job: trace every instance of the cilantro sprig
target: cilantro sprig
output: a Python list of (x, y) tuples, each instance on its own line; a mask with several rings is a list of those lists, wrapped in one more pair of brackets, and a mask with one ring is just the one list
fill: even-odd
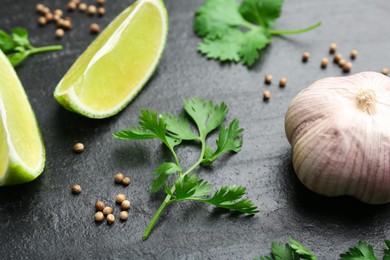
[[(160, 114), (151, 110), (141, 110), (139, 125), (114, 134), (115, 139), (134, 140), (160, 139), (172, 153), (174, 161), (161, 164), (153, 173), (155, 177), (151, 184), (150, 192), (154, 193), (162, 189), (166, 192), (166, 197), (148, 225), (141, 239), (146, 240), (160, 216), (167, 206), (174, 203), (184, 201), (195, 201), (214, 205), (223, 208), (247, 214), (254, 214), (259, 211), (251, 200), (243, 198), (246, 193), (246, 188), (242, 186), (224, 186), (212, 194), (210, 183), (197, 177), (193, 171), (200, 165), (209, 165), (214, 161), (230, 151), (236, 153), (241, 150), (243, 129), (239, 127), (239, 121), (235, 119), (226, 127), (223, 123), (228, 112), (228, 108), (225, 103), (218, 104), (198, 98), (194, 98), (183, 101), (186, 116), (177, 116), (166, 113)], [(182, 169), (179, 159), (175, 151), (175, 147), (181, 144), (183, 140), (194, 142), (201, 146), (199, 159), (190, 167), (186, 170)], [(206, 140), (209, 134), (219, 128), (220, 132), (216, 142), (216, 148), (207, 145)], [(190, 128), (190, 122), (187, 117), (191, 118), (197, 129), (197, 134)]]
[(198, 50), (208, 58), (219, 60), (222, 62), (228, 61), (237, 62), (242, 62), (249, 67), (253, 65), (255, 61), (259, 59), (259, 51), (266, 47), (271, 41), (273, 36), (280, 35), (299, 34), (313, 29), (319, 27), (321, 22), (303, 29), (295, 30), (273, 30), (270, 27), (276, 24), (276, 20), (280, 17), (284, 0), (244, 0), (240, 3), (236, 0), (205, 0), (204, 4), (198, 8), (195, 15), (194, 30), (203, 40), (198, 46)]
[[(298, 242), (292, 238), (289, 238), (289, 242), (284, 245), (282, 243), (274, 242), (272, 244), (272, 249), (271, 247), (272, 255), (270, 256), (263, 256), (259, 258), (256, 258), (253, 260), (301, 260), (299, 259), (315, 260), (317, 259), (315, 255), (309, 250), (303, 246)], [(349, 248), (345, 253), (340, 254), (340, 260), (378, 260), (376, 255), (372, 246), (363, 241), (358, 241), (357, 246)], [(384, 240), (387, 247), (384, 252), (383, 260), (390, 260), (390, 240)]]
[(32, 46), (29, 40), (27, 30), (22, 28), (15, 28), (11, 30), (11, 35), (4, 31), (0, 29), (0, 50), (4, 52), (11, 63), (15, 67), (24, 61), (28, 56), (39, 53), (55, 51), (58, 51), (62, 49), (62, 46), (58, 45), (47, 46), (41, 47), (36, 47)]

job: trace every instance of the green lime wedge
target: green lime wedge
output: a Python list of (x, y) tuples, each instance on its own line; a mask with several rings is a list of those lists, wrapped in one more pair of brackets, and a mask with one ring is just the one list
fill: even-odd
[(99, 35), (76, 61), (56, 87), (54, 96), (61, 105), (69, 110), (91, 118), (105, 118), (116, 114), (124, 108), (138, 93), (152, 75), (158, 64), (166, 44), (168, 29), (168, 17), (166, 9), (161, 0), (138, 0), (116, 17), (103, 32)]
[(44, 168), (45, 160), (45, 150), (37, 122), (33, 111), (30, 105), (27, 97), (14, 69), (3, 52), (0, 51), (0, 145), (0, 186), (10, 185), (23, 183), (31, 181), (41, 174)]

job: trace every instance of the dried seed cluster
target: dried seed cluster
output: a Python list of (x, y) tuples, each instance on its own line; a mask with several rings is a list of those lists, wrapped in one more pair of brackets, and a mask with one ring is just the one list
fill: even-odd
[[(95, 208), (97, 212), (95, 214), (95, 220), (96, 222), (100, 222), (104, 220), (104, 216), (106, 216), (106, 220), (108, 224), (112, 224), (115, 220), (116, 219), (114, 213), (113, 215), (114, 210), (113, 207), (107, 206), (105, 205), (103, 201), (97, 200), (95, 204)], [(124, 194), (118, 194), (115, 199), (115, 202), (120, 205), (120, 210), (119, 216), (120, 220), (125, 221), (127, 220), (128, 216), (128, 210), (130, 209), (131, 205), (130, 201), (126, 199), (126, 195)]]
[[(270, 85), (272, 84), (273, 76), (270, 74), (266, 74), (264, 77), (264, 82), (266, 85)], [(271, 92), (268, 90), (264, 90), (263, 93), (263, 99), (264, 101), (268, 101), (271, 97)], [(287, 78), (283, 76), (283, 78), (282, 76), (279, 81), (279, 85), (282, 89), (283, 88), (286, 86), (287, 82)]]
[(127, 186), (131, 184), (131, 179), (130, 177), (126, 177), (124, 174), (119, 172), (119, 173), (116, 174), (114, 178), (115, 182), (115, 183), (122, 184), (125, 186)]
[[(105, 4), (105, 0), (97, 0), (96, 5), (89, 5), (79, 0), (70, 0), (67, 5), (65, 9), (56, 9), (52, 12), (48, 7), (40, 3), (36, 5), (36, 11), (41, 15), (38, 19), (38, 24), (43, 27), (50, 23), (54, 23), (57, 27), (55, 31), (55, 37), (59, 39), (65, 35), (65, 31), (72, 29), (72, 21), (70, 17), (64, 17), (64, 10), (72, 12), (78, 9), (80, 13), (86, 13), (92, 17), (96, 15), (101, 16), (105, 15), (106, 9), (102, 6)], [(100, 32), (100, 26), (96, 23), (92, 23), (89, 28), (91, 33), (94, 34)]]

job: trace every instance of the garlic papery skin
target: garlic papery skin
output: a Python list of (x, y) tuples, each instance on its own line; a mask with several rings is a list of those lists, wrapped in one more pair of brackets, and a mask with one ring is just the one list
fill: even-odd
[(374, 72), (363, 72), (358, 74), (345, 77), (333, 77), (321, 79), (302, 91), (292, 100), (285, 117), (285, 129), (287, 138), (293, 149), (293, 165), (296, 173), (301, 182), (312, 191), (328, 196), (350, 195), (364, 202), (372, 204), (381, 204), (390, 202), (390, 79), (382, 74)]

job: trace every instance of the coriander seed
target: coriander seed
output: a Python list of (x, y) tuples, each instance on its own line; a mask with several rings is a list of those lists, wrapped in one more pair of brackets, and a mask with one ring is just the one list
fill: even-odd
[(103, 211), (105, 207), (105, 205), (103, 201), (97, 200), (95, 204), (95, 207), (97, 211)]
[(90, 26), (90, 32), (93, 34), (95, 34), (99, 32), (100, 30), (100, 26), (96, 23), (92, 23)]
[(271, 95), (270, 91), (266, 90), (263, 92), (263, 99), (264, 101), (268, 101), (270, 99)]
[(76, 184), (77, 185), (73, 185), (71, 188), (71, 192), (74, 194), (80, 194), (81, 192), (81, 186)]
[(47, 24), (47, 21), (45, 17), (42, 16), (38, 18), (38, 24), (41, 26), (43, 26)]
[(338, 63), (341, 68), (343, 68), (343, 66), (348, 62), (344, 59), (340, 59)]
[(50, 12), (50, 9), (46, 7), (43, 8), (41, 13), (45, 15), (46, 14)]
[(70, 20), (63, 20), (62, 25), (63, 28), (67, 30), (70, 30), (72, 28), (72, 24)]
[[(79, 153), (83, 152), (85, 147), (84, 146), (82, 143), (76, 143), (73, 147), (73, 149), (75, 153)], [(62, 30), (63, 33), (63, 30), (62, 29), (58, 29), (58, 30)]]
[(355, 49), (354, 48), (351, 52), (350, 58), (353, 60), (356, 59), (357, 55), (358, 55), (358, 51)]
[(57, 30), (56, 28), (55, 34), (56, 38), (60, 39), (61, 38), (64, 36), (64, 30), (60, 28), (58, 28)]
[(273, 76), (270, 74), (266, 74), (264, 78), (265, 85), (266, 84), (268, 85), (272, 83)]
[(287, 78), (286, 77), (282, 77), (279, 81), (279, 86), (281, 87), (285, 87), (285, 86), (287, 83)]
[(103, 221), (104, 217), (104, 214), (100, 211), (99, 211), (95, 213), (95, 220), (96, 222), (100, 222)]
[(127, 220), (128, 216), (128, 212), (126, 211), (121, 211), (119, 217), (120, 215), (120, 219), (123, 221)]
[(112, 224), (115, 220), (115, 216), (112, 214), (108, 214), (106, 220), (107, 218), (107, 223), (110, 224)]
[(310, 57), (310, 53), (306, 52), (304, 52), (302, 56), (302, 60), (303, 62), (307, 62)]
[(329, 53), (333, 54), (333, 52), (334, 54), (337, 49), (337, 44), (336, 43), (332, 43), (331, 45), (330, 43), (329, 52)]
[(321, 61), (321, 68), (325, 69), (328, 65), (329, 61), (328, 58), (322, 58)]
[(121, 205), (121, 209), (123, 210), (127, 210), (130, 209), (131, 205), (130, 201), (129, 200), (126, 200), (122, 201)]
[(72, 0), (70, 1), (76, 3), (76, 5), (79, 5), (81, 1), (79, 0)]
[(104, 207), (103, 211), (104, 215), (107, 215), (112, 213), (113, 212), (113, 208), (108, 206), (107, 206), (105, 207)]
[(87, 4), (83, 3), (80, 3), (79, 6), (79, 11), (81, 12), (85, 12), (87, 9)]
[(116, 197), (116, 202), (117, 204), (121, 204), (126, 198), (127, 197), (123, 194), (118, 194)]
[(54, 10), (54, 15), (60, 16), (60, 18), (63, 14), (63, 11), (61, 9), (58, 9)]
[(105, 0), (97, 0), (97, 4), (101, 5), (105, 4)]
[(389, 74), (389, 69), (385, 67), (381, 70), (381, 72), (382, 74), (387, 75)]
[(128, 177), (124, 177), (122, 181), (122, 184), (125, 186), (127, 186), (131, 184), (131, 179)]
[(105, 12), (105, 8), (101, 7), (99, 7), (98, 10), (98, 14), (99, 16), (103, 16), (104, 15), (106, 11)]
[(43, 13), (45, 8), (46, 7), (42, 4), (40, 3), (36, 5), (36, 11), (40, 13)]
[(123, 177), (124, 179), (124, 174), (122, 173), (117, 173), (114, 178), (116, 183), (122, 183)]
[(89, 5), (87, 9), (87, 13), (92, 16), (95, 14), (96, 14), (97, 10), (97, 8), (93, 5)]
[(54, 18), (53, 14), (49, 12), (45, 14), (45, 17), (47, 21), (48, 22), (52, 21)]
[(68, 11), (72, 11), (76, 10), (77, 6), (77, 3), (73, 2), (69, 2), (67, 6)]
[(352, 68), (352, 64), (350, 62), (346, 62), (343, 66), (342, 68), (344, 73), (346, 73), (350, 72), (350, 71)]
[(334, 57), (333, 62), (337, 64), (338, 63), (340, 63), (338, 62), (342, 59), (342, 55), (340, 54), (335, 54)]

